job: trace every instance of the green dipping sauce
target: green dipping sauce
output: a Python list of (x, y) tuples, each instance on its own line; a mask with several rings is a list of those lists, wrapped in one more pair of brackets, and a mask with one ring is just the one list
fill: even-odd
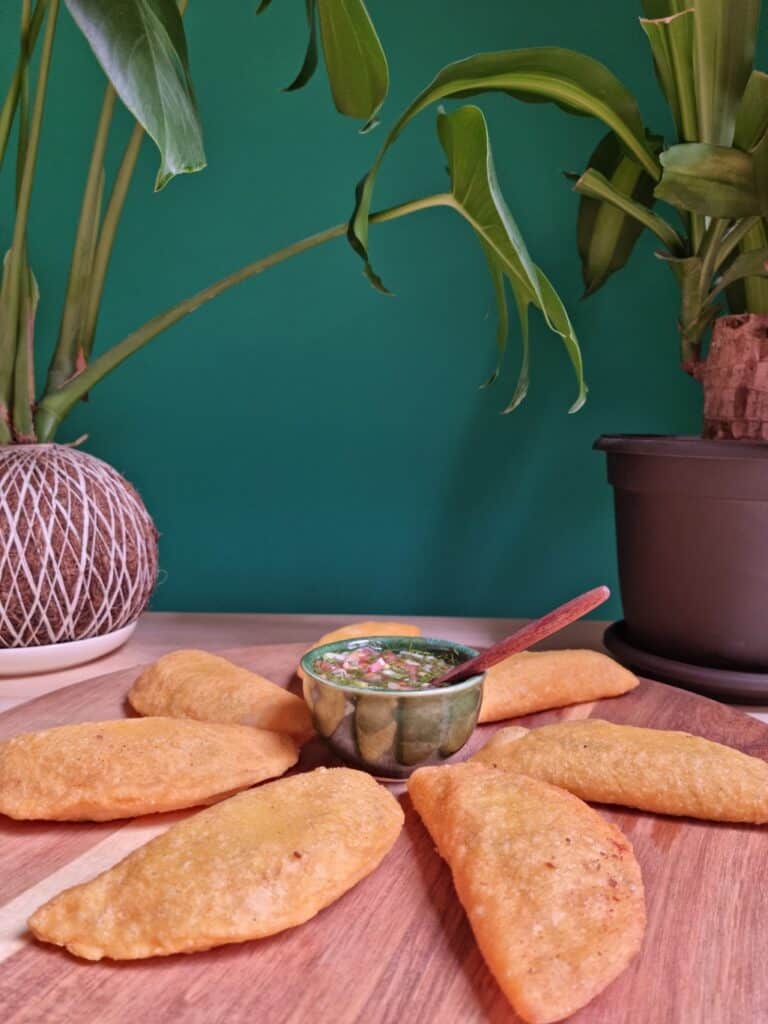
[(454, 666), (458, 661), (428, 651), (413, 649), (394, 650), (371, 643), (348, 650), (326, 653), (313, 663), (313, 670), (319, 677), (334, 683), (366, 689), (391, 690), (395, 691), (427, 689), (433, 685), (432, 681), (437, 679)]

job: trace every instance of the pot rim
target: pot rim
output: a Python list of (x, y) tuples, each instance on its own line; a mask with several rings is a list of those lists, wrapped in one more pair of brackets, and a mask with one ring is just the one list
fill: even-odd
[(593, 444), (593, 450), (603, 451), (610, 455), (654, 456), (659, 457), (717, 460), (727, 460), (756, 461), (768, 459), (768, 442), (750, 440), (746, 441), (732, 440), (712, 440), (690, 435), (618, 434), (609, 434), (598, 437)]

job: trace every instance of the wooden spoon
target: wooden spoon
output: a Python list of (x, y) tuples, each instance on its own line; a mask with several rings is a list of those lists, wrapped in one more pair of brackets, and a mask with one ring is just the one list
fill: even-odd
[(582, 594), (527, 624), (506, 638), (496, 643), (480, 654), (451, 668), (448, 672), (430, 682), (430, 687), (439, 687), (460, 682), (483, 672), (513, 654), (521, 652), (557, 632), (586, 614), (606, 601), (610, 595), (608, 586), (600, 586)]

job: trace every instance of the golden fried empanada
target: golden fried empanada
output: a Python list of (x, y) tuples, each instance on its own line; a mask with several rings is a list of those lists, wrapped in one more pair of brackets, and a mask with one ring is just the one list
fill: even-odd
[(564, 791), (528, 777), (473, 763), (417, 769), (407, 787), (417, 810), (452, 872), (454, 884), (487, 965), (518, 1015), (532, 1024), (560, 1021), (588, 1003), (626, 967), (641, 945), (645, 924), (644, 892), (640, 870), (627, 838), (584, 803)]
[(768, 763), (732, 748), (687, 733), (616, 724), (596, 719), (556, 723), (531, 730), (515, 727), (499, 730), (472, 759), (533, 776), (564, 788), (586, 800), (627, 806), (653, 812), (721, 821), (761, 823), (768, 821)]
[(254, 726), (290, 735), (300, 746), (314, 734), (309, 710), (304, 700), (257, 674), (234, 664), (219, 656), (201, 650), (180, 650), (165, 655), (142, 672), (128, 693), (128, 700), (135, 710), (143, 715), (161, 715), (205, 721)]
[(0, 813), (19, 819), (104, 821), (190, 807), (213, 802), (263, 780), (281, 775), (298, 761), (298, 749), (289, 737), (258, 729), (153, 717), (61, 726), (40, 732), (21, 734), (0, 744)]
[(180, 822), (95, 879), (62, 892), (35, 912), (28, 923), (35, 936), (87, 959), (132, 959), (209, 949), (216, 946), (268, 936), (307, 921), (375, 869), (397, 839), (404, 819), (397, 799), (365, 773), (344, 768), (319, 768), (236, 796)]
[(370, 620), (352, 623), (332, 631), (322, 636), (317, 642), (313, 644), (312, 648), (336, 641), (373, 636), (421, 636), (421, 629), (417, 626), (400, 622)]
[(501, 720), (559, 707), (620, 695), (636, 687), (639, 681), (632, 673), (604, 654), (590, 650), (575, 649), (537, 652), (522, 652), (499, 662), (488, 670), (485, 678), (482, 704), (479, 719), (481, 723)]

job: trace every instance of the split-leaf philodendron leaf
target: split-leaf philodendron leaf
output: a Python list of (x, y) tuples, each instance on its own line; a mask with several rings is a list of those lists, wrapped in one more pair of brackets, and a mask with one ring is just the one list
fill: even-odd
[(325, 62), (335, 106), (341, 113), (350, 117), (364, 119), (367, 127), (372, 127), (388, 91), (389, 77), (386, 56), (364, 3), (360, 0), (317, 0), (320, 28)]
[(553, 102), (568, 112), (598, 118), (613, 130), (652, 178), (658, 179), (660, 175), (658, 160), (648, 142), (636, 101), (614, 75), (600, 63), (584, 55), (560, 48), (544, 47), (477, 55), (445, 67), (403, 113), (387, 136), (370, 171), (358, 185), (355, 208), (349, 225), (348, 238), (352, 246), (364, 260), (367, 277), (377, 287), (383, 287), (368, 258), (368, 224), (376, 176), (387, 151), (409, 122), (419, 113), (434, 102), (454, 97), (464, 97), (489, 91), (502, 92), (528, 102)]
[[(527, 307), (530, 303), (542, 311), (549, 327), (561, 337), (574, 367), (578, 384), (578, 395), (571, 412), (580, 408), (586, 396), (581, 356), (576, 337), (562, 302), (549, 281), (532, 261), (526, 245), (501, 193), (496, 176), (485, 118), (481, 110), (474, 106), (464, 106), (450, 114), (438, 114), (438, 135), (446, 156), (451, 180), (451, 206), (469, 223), (481, 244), (489, 263), (499, 308), (500, 323), (506, 328), (507, 312), (503, 278), (508, 278), (513, 288), (522, 322), (524, 338), (524, 357), (523, 372), (511, 408), (520, 402), (527, 388)], [(506, 333), (496, 336), (501, 355), (505, 347)]]
[(160, 190), (174, 175), (201, 170), (205, 165), (201, 127), (189, 71), (187, 47), (181, 17), (174, 0), (66, 0), (67, 6), (122, 101), (158, 146), (162, 159), (154, 187)]
[[(363, 0), (305, 0), (309, 36), (305, 56), (299, 72), (285, 91), (293, 91), (304, 87), (315, 73), (318, 63), (318, 23), (329, 83), (336, 108), (341, 114), (366, 121), (363, 130), (374, 126), (377, 114), (387, 95), (389, 78), (386, 56)], [(272, 0), (261, 0), (256, 13), (264, 12)]]

